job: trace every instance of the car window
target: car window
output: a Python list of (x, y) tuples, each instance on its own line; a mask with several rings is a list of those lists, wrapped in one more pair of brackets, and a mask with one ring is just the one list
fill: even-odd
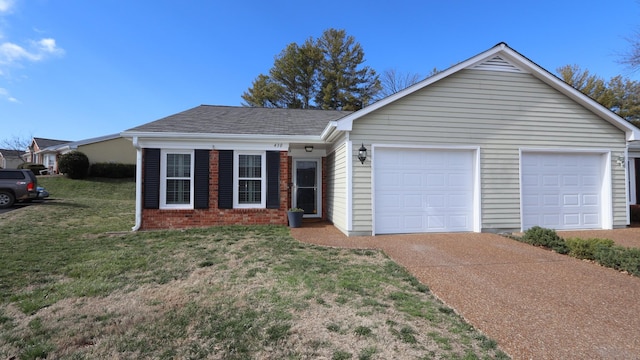
[(17, 171), (0, 171), (0, 179), (25, 179), (25, 176), (23, 172)]

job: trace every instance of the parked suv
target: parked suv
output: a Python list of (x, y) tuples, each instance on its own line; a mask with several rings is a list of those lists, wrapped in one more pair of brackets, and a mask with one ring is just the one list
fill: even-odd
[(29, 201), (38, 197), (37, 183), (37, 179), (31, 170), (21, 169), (0, 169), (0, 209), (10, 207), (17, 201)]

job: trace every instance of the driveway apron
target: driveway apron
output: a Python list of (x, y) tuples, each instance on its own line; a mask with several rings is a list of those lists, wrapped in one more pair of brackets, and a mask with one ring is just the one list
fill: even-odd
[[(614, 270), (518, 242), (495, 234), (477, 233), (390, 235), (370, 237), (347, 237), (328, 223), (305, 223), (303, 227), (291, 229), (292, 236), (303, 242), (335, 247), (379, 249), (406, 268), (438, 297), (475, 327), (498, 342), (501, 349), (516, 359), (640, 359), (640, 279)], [(635, 233), (640, 239), (640, 231)]]

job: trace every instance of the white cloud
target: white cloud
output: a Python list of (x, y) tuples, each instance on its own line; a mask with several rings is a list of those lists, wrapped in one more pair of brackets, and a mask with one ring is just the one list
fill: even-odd
[(0, 88), (0, 99), (3, 99), (10, 102), (18, 103), (19, 101), (14, 97), (10, 95), (9, 91), (3, 88)]
[[(43, 61), (49, 58), (57, 56), (63, 56), (65, 51), (56, 44), (56, 40), (52, 38), (42, 38), (38, 40), (33, 40), (20, 44), (10, 41), (2, 31), (7, 25), (9, 15), (13, 12), (17, 0), (0, 0), (0, 78), (11, 78), (10, 68), (23, 68), (28, 64)], [(0, 87), (0, 101), (19, 102), (16, 98), (12, 96), (8, 90)], [(36, 30), (36, 33), (41, 34), (41, 31)]]
[[(60, 56), (64, 54), (64, 50), (56, 46), (55, 39), (50, 38), (46, 38), (38, 41), (31, 42), (31, 47), (27, 49), (15, 43), (7, 42), (0, 44), (0, 67), (17, 66), (21, 66), (23, 62), (36, 62), (41, 61), (50, 56)], [(1, 67), (0, 69), (0, 74), (3, 72)]]
[(49, 38), (45, 38), (37, 42), (39, 48), (42, 52), (55, 55), (62, 55), (64, 54), (64, 50), (56, 46), (56, 42), (55, 39)]
[(16, 44), (8, 42), (0, 44), (0, 64), (12, 64), (23, 60), (36, 61), (40, 60), (42, 56), (35, 53), (31, 53), (22, 47)]
[(15, 2), (14, 0), (0, 0), (0, 13), (7, 13), (12, 9)]

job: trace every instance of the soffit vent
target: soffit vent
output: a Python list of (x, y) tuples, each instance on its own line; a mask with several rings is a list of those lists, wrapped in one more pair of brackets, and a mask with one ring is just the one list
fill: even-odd
[(481, 70), (497, 71), (514, 72), (523, 73), (524, 71), (520, 68), (499, 56), (494, 56), (496, 57), (491, 58), (472, 67), (472, 69)]

